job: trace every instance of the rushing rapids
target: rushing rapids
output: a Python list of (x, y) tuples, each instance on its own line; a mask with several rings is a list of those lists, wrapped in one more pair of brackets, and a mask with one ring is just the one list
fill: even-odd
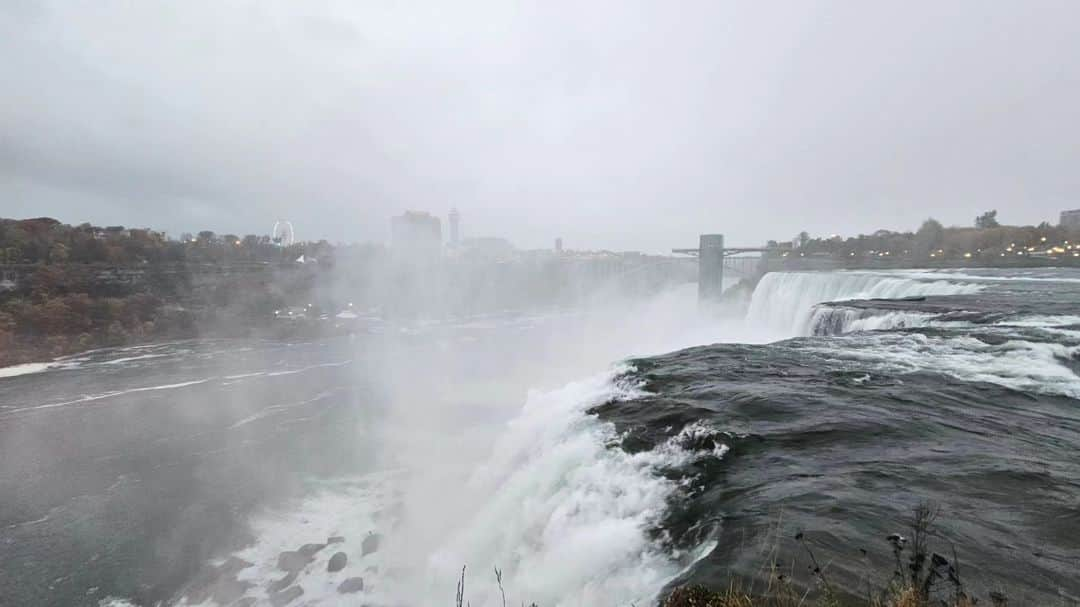
[[(802, 531), (837, 587), (856, 594), (892, 567), (885, 535), (902, 531), (910, 508), (928, 500), (941, 505), (941, 537), (956, 550), (971, 589), (1000, 588), (1021, 605), (1077, 601), (1080, 515), (1080, 408), (1080, 275), (1059, 269), (1028, 274), (1005, 271), (792, 273), (767, 275), (752, 295), (745, 318), (686, 320), (693, 292), (625, 312), (627, 323), (567, 316), (449, 325), (357, 340), (297, 345), (185, 343), (134, 351), (106, 351), (13, 372), (0, 381), (0, 425), (31, 452), (43, 437), (73, 436), (68, 456), (40, 447), (31, 465), (8, 465), (0, 482), (19, 491), (20, 501), (4, 505), (0, 551), (6, 562), (44, 564), (40, 583), (0, 578), (0, 589), (38, 604), (228, 604), (241, 599), (264, 605), (283, 600), (280, 591), (302, 592), (295, 605), (445, 605), (467, 565), (466, 599), (474, 605), (501, 605), (502, 591), (490, 571), (497, 566), (508, 601), (550, 606), (647, 604), (673, 585), (696, 582), (726, 585), (733, 575), (750, 578), (779, 559), (801, 584), (812, 585), (793, 534)], [(315, 552), (292, 573), (281, 568), (305, 546)], [(83, 540), (47, 554), (79, 524)], [(337, 551), (348, 556), (342, 570), (328, 570)], [(58, 473), (71, 481), (61, 490), (45, 480)], [(639, 355), (601, 371), (618, 353)]]

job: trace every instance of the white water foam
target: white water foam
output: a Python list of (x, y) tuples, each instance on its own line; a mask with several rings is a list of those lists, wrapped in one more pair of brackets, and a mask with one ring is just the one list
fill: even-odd
[(174, 356), (173, 354), (147, 354), (143, 355), (119, 358), (105, 361), (101, 364), (114, 365), (123, 364), (142, 360), (162, 358)]
[(99, 607), (140, 607), (126, 599), (115, 597), (107, 597), (98, 602)]
[(900, 329), (924, 327), (934, 327), (955, 329), (971, 327), (972, 323), (966, 321), (940, 320), (938, 315), (924, 312), (902, 311), (884, 311), (869, 309), (859, 309), (820, 305), (814, 307), (810, 316), (808, 334), (822, 336), (871, 331), (886, 331)]
[(938, 270), (894, 270), (895, 274), (918, 279), (933, 280), (947, 279), (968, 282), (1029, 282), (1052, 283), (1080, 283), (1080, 278), (1065, 276), (1053, 275), (1058, 269), (1049, 268), (1044, 270), (1023, 272), (1025, 271), (1012, 270), (1016, 275), (984, 274), (974, 274), (969, 271), (944, 269)]
[(57, 366), (57, 363), (27, 363), (0, 368), (0, 379), (4, 378), (8, 378), (31, 374), (40, 373), (48, 370)]
[(944, 374), (966, 381), (990, 383), (1023, 391), (1080, 398), (1080, 377), (1065, 365), (1064, 361), (1080, 361), (1080, 346), (1066, 346), (1060, 344), (1012, 340), (999, 344), (990, 344), (967, 336), (933, 337), (915, 333), (876, 333), (856, 336), (809, 349), (833, 360), (858, 362), (862, 368), (866, 363), (887, 373), (930, 372)]
[[(505, 586), (513, 592), (512, 603), (533, 601), (552, 606), (647, 603), (681, 568), (646, 537), (645, 530), (657, 524), (676, 485), (656, 474), (656, 466), (676, 463), (675, 451), (659, 450), (633, 455), (606, 446), (616, 438), (613, 427), (583, 413), (589, 407), (611, 399), (635, 396), (634, 388), (615, 384), (611, 375), (575, 383), (548, 394), (532, 394), (523, 410), (497, 442), (492, 457), (472, 478), (464, 490), (488, 497), (473, 516), (429, 559), (427, 580), (442, 580), (452, 577), (462, 563), (503, 568)], [(500, 605), (498, 591), (490, 581), (479, 583), (470, 598), (477, 605)]]
[[(316, 369), (346, 366), (352, 362), (350, 359), (343, 361), (317, 364), (295, 369), (290, 369), (281, 371), (267, 372), (263, 375), (266, 377), (274, 377), (304, 373)], [(252, 377), (263, 374), (247, 374), (243, 377)]]
[(1080, 316), (1072, 315), (1027, 315), (1001, 321), (995, 324), (1001, 326), (1042, 328), (1068, 326), (1071, 325), (1080, 325)]
[(881, 272), (783, 272), (765, 274), (753, 294), (747, 316), (748, 324), (774, 333), (777, 338), (809, 335), (812, 328), (811, 320), (815, 306), (820, 303), (861, 299), (893, 299), (922, 296), (968, 294), (980, 291), (983, 285), (945, 280), (924, 280)]
[(142, 387), (93, 395), (88, 395), (78, 399), (53, 403), (42, 404), (16, 408), (6, 413), (10, 414), (28, 411), (51, 409), (83, 404), (89, 402), (99, 401), (136, 393), (152, 391), (171, 390), (204, 384), (212, 380), (208, 378), (170, 384)]

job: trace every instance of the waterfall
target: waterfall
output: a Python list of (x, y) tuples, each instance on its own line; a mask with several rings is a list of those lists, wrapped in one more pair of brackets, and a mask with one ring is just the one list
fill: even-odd
[(908, 297), (965, 294), (975, 293), (983, 288), (978, 284), (908, 277), (888, 273), (842, 272), (786, 272), (766, 274), (753, 292), (747, 315), (749, 325), (791, 337), (810, 335), (814, 328), (815, 305), (827, 302), (866, 299), (896, 299)]

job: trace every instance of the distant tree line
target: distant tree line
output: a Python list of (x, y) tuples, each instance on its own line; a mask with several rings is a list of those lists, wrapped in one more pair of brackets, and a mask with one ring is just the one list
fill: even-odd
[[(0, 219), (0, 366), (50, 358), (86, 349), (156, 339), (193, 337), (200, 334), (239, 335), (273, 319), (275, 310), (308, 300), (320, 273), (332, 267), (335, 249), (325, 241), (280, 247), (267, 236), (218, 236), (208, 231), (172, 240), (156, 230), (64, 224), (50, 218), (23, 220)], [(302, 255), (318, 262), (301, 265), (293, 262)], [(237, 265), (258, 270), (228, 271)], [(220, 277), (205, 268), (222, 268)]]
[(1047, 221), (1035, 226), (1004, 226), (997, 221), (997, 210), (980, 214), (975, 220), (973, 227), (946, 227), (933, 218), (927, 219), (915, 232), (901, 232), (882, 230), (847, 238), (837, 236), (812, 238), (804, 231), (792, 244), (792, 253), (799, 255), (828, 256), (847, 261), (872, 257), (900, 258), (914, 264), (953, 259), (981, 261), (984, 266), (1021, 261), (1026, 258), (1052, 257), (1072, 263), (1076, 258), (1073, 253), (1080, 253), (1080, 228), (1050, 225)]
[(218, 235), (211, 231), (200, 231), (196, 235), (183, 234), (178, 238), (168, 238), (165, 233), (144, 228), (126, 228), (122, 226), (99, 227), (86, 223), (75, 226), (64, 224), (52, 218), (38, 218), (23, 220), (0, 219), (0, 264), (65, 263), (137, 264), (158, 263), (226, 263), (291, 261), (302, 255), (326, 262), (333, 260), (334, 247), (326, 241), (296, 243), (286, 247), (279, 246), (270, 236), (250, 234), (242, 237), (232, 234)]

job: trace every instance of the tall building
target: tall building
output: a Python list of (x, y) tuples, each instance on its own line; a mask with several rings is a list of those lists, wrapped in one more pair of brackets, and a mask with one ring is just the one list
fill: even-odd
[(442, 241), (441, 222), (439, 218), (426, 212), (414, 211), (407, 211), (399, 216), (391, 217), (391, 243), (394, 253), (400, 257), (420, 260), (421, 259), (437, 258), (441, 253)]
[(449, 246), (456, 248), (460, 243), (460, 214), (456, 208), (452, 208), (449, 214)]
[(1063, 227), (1073, 228), (1080, 227), (1080, 209), (1070, 210), (1062, 211), (1060, 217), (1060, 225)]

